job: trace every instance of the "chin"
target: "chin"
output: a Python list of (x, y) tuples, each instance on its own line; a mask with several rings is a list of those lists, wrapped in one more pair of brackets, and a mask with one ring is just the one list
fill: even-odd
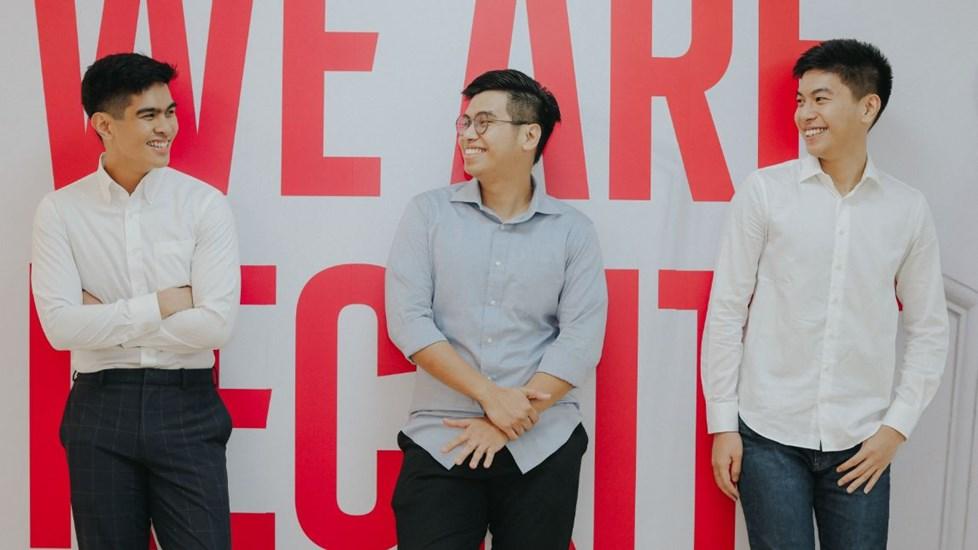
[(478, 168), (478, 166), (471, 166), (463, 164), (463, 168), (466, 173), (475, 178), (478, 178), (483, 171)]

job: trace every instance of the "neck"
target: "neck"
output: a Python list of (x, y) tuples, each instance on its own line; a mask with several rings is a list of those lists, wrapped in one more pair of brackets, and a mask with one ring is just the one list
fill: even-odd
[(107, 152), (103, 158), (103, 167), (113, 181), (125, 190), (131, 195), (147, 172), (126, 166), (126, 164)]
[(483, 204), (494, 212), (504, 221), (514, 218), (528, 209), (532, 196), (533, 191), (530, 174), (526, 172), (524, 176), (504, 179), (491, 179), (487, 180), (479, 179), (480, 190)]
[(839, 193), (843, 196), (847, 195), (860, 181), (864, 172), (867, 162), (867, 154), (865, 144), (863, 146), (840, 158), (830, 159), (820, 158), (819, 160), (822, 170), (829, 175)]

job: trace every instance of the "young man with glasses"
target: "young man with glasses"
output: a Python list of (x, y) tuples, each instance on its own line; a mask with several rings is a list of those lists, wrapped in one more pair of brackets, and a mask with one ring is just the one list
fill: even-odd
[(239, 300), (240, 274), (235, 224), (225, 196), (211, 186), (167, 167), (171, 145), (178, 131), (175, 105), (167, 85), (175, 75), (174, 67), (137, 53), (104, 56), (88, 68), (82, 82), (82, 104), (105, 150), (94, 173), (43, 197), (36, 213), (33, 236), (32, 287), (40, 320), (49, 341), (57, 349), (70, 350), (75, 380), (64, 411), (60, 434), (67, 455), (74, 525), (80, 549), (147, 549), (151, 524), (163, 549), (230, 549), (230, 520), (225, 452), (232, 422), (213, 384), (214, 351), (229, 339)]
[(397, 439), (405, 457), (393, 499), (399, 549), (477, 549), (488, 529), (498, 550), (523, 548), (567, 550), (574, 522), (580, 466), (588, 442), (574, 388), (585, 382), (601, 355), (608, 297), (597, 235), (590, 220), (575, 209), (548, 196), (531, 174), (561, 114), (553, 94), (518, 70), (498, 70), (479, 75), (462, 93), (470, 102), (455, 124), (466, 171), (475, 178), (469, 182), (424, 193), (411, 200), (398, 228), (388, 262), (386, 282), (387, 323), (391, 339), (418, 368), (410, 418)]
[[(890, 485), (889, 464), (938, 388), (946, 357), (948, 325), (937, 239), (928, 206), (921, 193), (878, 169), (867, 154), (867, 135), (888, 102), (892, 80), (890, 64), (875, 46), (849, 39), (826, 41), (802, 54), (793, 68), (798, 82), (795, 122), (809, 156), (751, 173), (734, 198), (716, 269), (703, 347), (703, 380), (709, 431), (714, 434), (713, 461), (715, 481), (725, 494), (742, 502), (751, 549), (815, 549), (814, 511), (822, 550), (885, 549), (887, 540)], [(902, 365), (896, 369), (895, 347), (900, 303), (906, 342)]]

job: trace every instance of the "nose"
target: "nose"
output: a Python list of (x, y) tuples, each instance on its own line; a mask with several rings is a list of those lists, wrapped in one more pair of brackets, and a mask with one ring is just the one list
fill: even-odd
[(800, 120), (812, 120), (815, 116), (815, 110), (811, 107), (809, 102), (805, 102), (797, 106), (797, 114)]
[(463, 140), (467, 142), (476, 140), (479, 136), (475, 130), (475, 123), (470, 123), (468, 127), (459, 135), (460, 140)]
[(177, 131), (178, 127), (178, 122), (175, 114), (172, 116), (164, 116), (158, 117), (158, 122), (154, 131), (159, 134), (172, 137)]

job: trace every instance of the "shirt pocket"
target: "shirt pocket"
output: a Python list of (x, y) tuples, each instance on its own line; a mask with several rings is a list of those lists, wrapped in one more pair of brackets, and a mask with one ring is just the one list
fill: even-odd
[(191, 262), (195, 246), (194, 239), (160, 241), (153, 244), (154, 268), (158, 289), (164, 289), (172, 287), (186, 286), (191, 284)]

